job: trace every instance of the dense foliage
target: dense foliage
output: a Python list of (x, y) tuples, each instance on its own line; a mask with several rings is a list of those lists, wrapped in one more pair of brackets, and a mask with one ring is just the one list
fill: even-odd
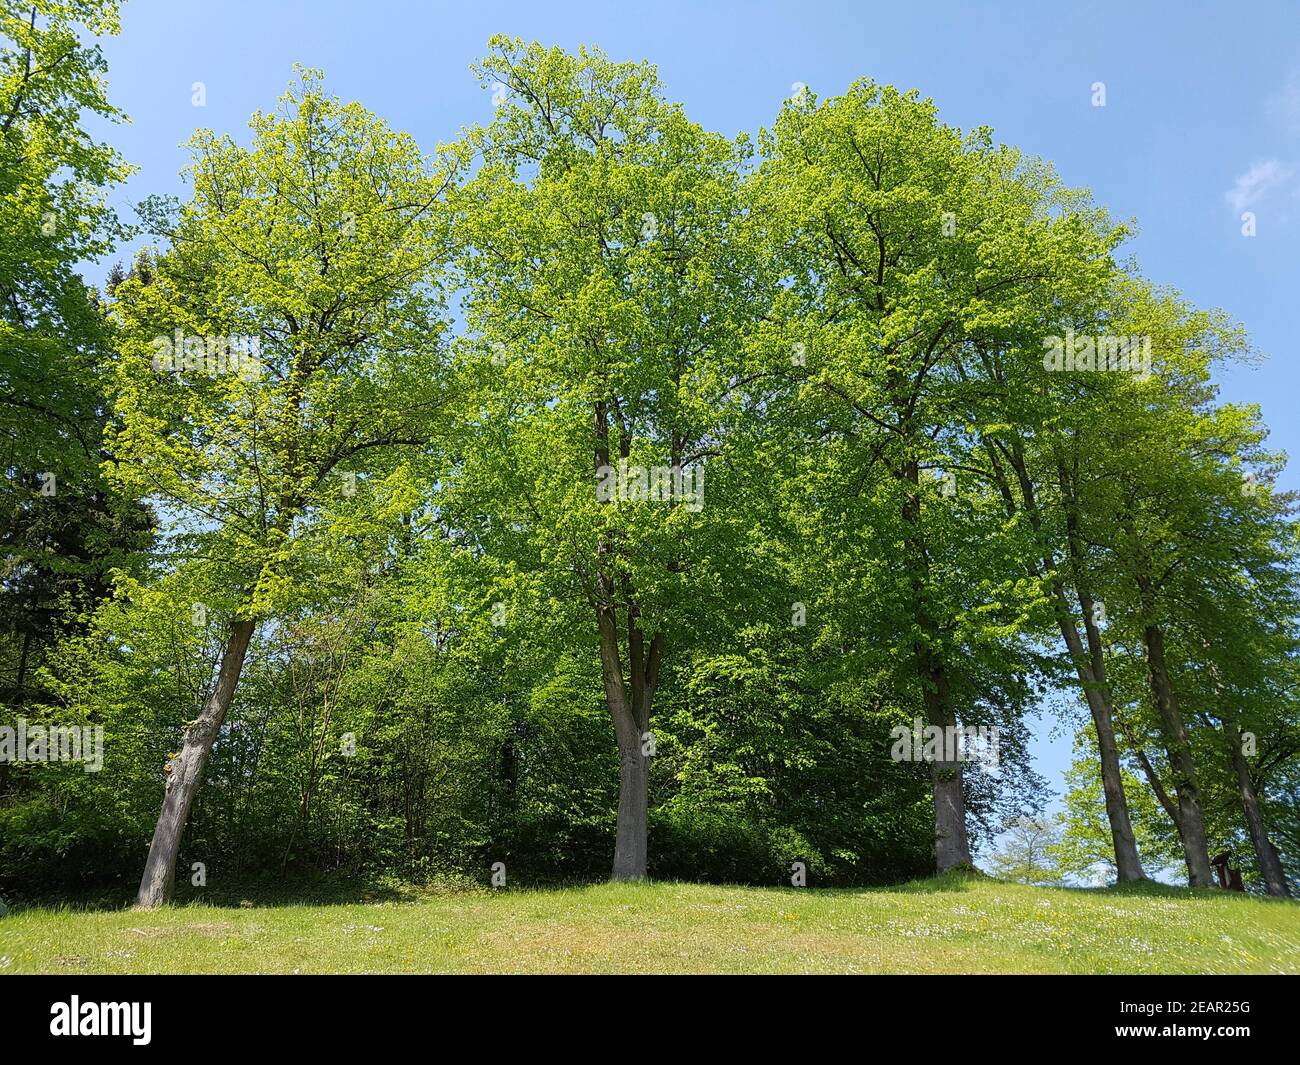
[[(708, 132), (668, 99), (653, 67), (496, 38), (476, 72), (499, 101), (494, 120), (430, 154), (304, 69), (272, 111), (253, 116), (247, 141), (201, 129), (191, 141), (190, 197), (141, 205), (154, 244), (95, 293), (74, 270), (124, 234), (102, 197), (126, 166), (81, 131), (81, 112), (117, 115), (99, 90), (102, 61), (77, 35), (116, 30), (112, 2), (4, 4), (7, 47), (0, 59), (0, 436), (5, 450), (0, 726), (102, 728), (103, 767), (12, 756), (0, 762), (0, 892), (23, 895), (139, 882), (142, 904), (165, 902), (174, 876), (193, 882), (330, 872), (557, 882), (614, 876), (832, 885), (889, 882), (969, 864), (1009, 828), (994, 868), (1022, 880), (1141, 876), (1184, 865), (1192, 884), (1209, 884), (1211, 856), (1231, 849), (1252, 889), (1284, 894), (1300, 876), (1297, 529), (1256, 409), (1219, 402), (1212, 374), (1248, 346), (1236, 325), (1144, 280), (1120, 255), (1126, 231), (1037, 159), (942, 123), (931, 102), (864, 79), (831, 100), (798, 93), (754, 139)], [(1066, 815), (1051, 825), (1027, 749), (1052, 714), (1078, 736)], [(982, 757), (925, 742), (956, 727), (983, 738)]]

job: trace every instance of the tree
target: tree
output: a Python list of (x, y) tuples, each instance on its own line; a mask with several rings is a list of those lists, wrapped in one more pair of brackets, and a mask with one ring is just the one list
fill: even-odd
[[(1227, 544), (1210, 517), (1218, 493), (1206, 487), (1221, 475), (1219, 455), (1238, 453), (1250, 433), (1236, 410), (1211, 406), (1212, 390), (1207, 387), (1211, 359), (1235, 351), (1240, 336), (1217, 315), (1191, 311), (1178, 299), (1139, 294), (1117, 304), (1110, 316), (1111, 333), (1147, 336), (1154, 353), (1153, 372), (1110, 391), (1105, 413), (1091, 425), (1083, 446), (1058, 447), (1056, 461), (1063, 493), (1079, 500), (1074, 536), (1087, 547), (1090, 589), (1108, 622), (1105, 641), (1126, 649), (1109, 674), (1115, 688), (1135, 707), (1124, 726), (1145, 775), (1180, 832), (1191, 886), (1210, 886), (1207, 828), (1192, 733), (1177, 672), (1179, 653), (1201, 655), (1201, 640), (1179, 652), (1169, 641), (1180, 634), (1184, 589), (1211, 580), (1215, 558)], [(1154, 728), (1147, 733), (1162, 747), (1172, 789), (1171, 796), (1137, 738), (1144, 725), (1133, 718), (1150, 712)], [(1132, 462), (1131, 455), (1161, 456), (1159, 461)]]
[(1052, 861), (1053, 848), (1058, 844), (1058, 831), (1053, 821), (1042, 817), (1021, 816), (1011, 819), (1003, 826), (1005, 832), (999, 848), (991, 857), (990, 867), (993, 875), (1023, 883), (1045, 885), (1059, 882), (1060, 876)]
[[(1063, 811), (1057, 817), (1059, 831), (1052, 850), (1052, 861), (1063, 876), (1075, 878), (1086, 884), (1104, 884), (1117, 876), (1116, 859), (1111, 830), (1105, 807), (1099, 764), (1094, 755), (1095, 738), (1085, 735), (1075, 735), (1075, 759), (1067, 772)], [(1122, 783), (1137, 848), (1148, 867), (1157, 875), (1179, 862), (1180, 845), (1175, 826), (1165, 815), (1151, 790), (1128, 768), (1121, 767)]]
[[(745, 286), (751, 269), (734, 234), (745, 145), (702, 130), (665, 98), (650, 66), (613, 63), (596, 50), (577, 54), (495, 37), (478, 73), (486, 86), (500, 85), (505, 97), (492, 124), (473, 135), (484, 164), (462, 198), (468, 321), (487, 376), (485, 405), (473, 451), (458, 474), (455, 506), (469, 557), (494, 559), (503, 581), (527, 585), (563, 613), (573, 639), (594, 637), (621, 767), (613, 876), (645, 877), (651, 718), (666, 659), (721, 588), (713, 548), (743, 517), (725, 504), (727, 486), (712, 471), (725, 468), (726, 433), (742, 373), (740, 338), (756, 311)], [(508, 608), (501, 586), (484, 593)]]
[[(112, 1), (64, 3), (35, 0), (0, 5), (0, 282), (0, 458), (6, 476), (0, 484), (0, 544), (4, 552), (4, 599), (0, 612), (0, 668), (7, 672), (0, 694), (6, 704), (21, 708), (32, 695), (32, 678), (60, 632), (77, 623), (107, 591), (107, 571), (147, 541), (147, 524), (138, 510), (110, 490), (100, 472), (106, 389), (104, 368), (109, 337), (96, 295), (78, 273), (78, 263), (105, 255), (125, 231), (104, 198), (131, 170), (110, 146), (92, 140), (83, 126), (87, 115), (118, 122), (124, 116), (106, 99), (100, 47), (81, 43), (84, 35), (118, 32), (117, 4)], [(0, 765), (0, 791), (9, 767)]]
[[(1175, 646), (1169, 657), (1170, 682), (1188, 705), (1189, 750), (1194, 747), (1203, 805), (1213, 807), (1217, 791), (1225, 795), (1227, 810), (1206, 810), (1207, 822), (1244, 823), (1259, 878), (1268, 893), (1282, 898), (1289, 894), (1285, 873), (1270, 834), (1260, 794), (1286, 752), (1294, 750), (1294, 701), (1291, 694), (1300, 603), (1297, 598), (1295, 529), (1289, 500), (1268, 490), (1267, 482), (1256, 484), (1253, 469), (1280, 463), (1280, 457), (1262, 452), (1264, 433), (1253, 408), (1228, 407), (1205, 414), (1205, 440), (1189, 457), (1200, 456), (1195, 469), (1184, 474), (1191, 501), (1179, 503), (1170, 549), (1175, 565), (1164, 584), (1165, 628)], [(1226, 767), (1228, 781), (1214, 786)], [(1221, 837), (1214, 850), (1233, 841)]]
[[(927, 725), (943, 730), (974, 723), (980, 703), (1001, 701), (988, 677), (1013, 676), (1031, 661), (1017, 635), (1040, 609), (1037, 581), (1025, 572), (1026, 535), (1006, 525), (992, 475), (982, 464), (980, 434), (991, 406), (983, 394), (1019, 384), (971, 376), (981, 349), (1024, 353), (1054, 301), (1096, 288), (1108, 275), (1115, 232), (1056, 186), (1048, 171), (1028, 165), (1012, 150), (995, 148), (987, 128), (965, 135), (938, 122), (932, 103), (863, 79), (841, 97), (818, 103), (809, 92), (789, 102), (764, 145), (759, 216), (769, 220), (773, 254), (779, 257), (788, 297), (781, 304), (787, 347), (805, 355), (810, 432), (823, 456), (844, 454), (840, 480), (849, 496), (872, 500), (871, 522), (897, 550), (897, 563), (884, 562), (876, 606), (889, 612), (877, 636), (899, 662), (908, 662)], [(937, 863), (939, 870), (971, 865), (963, 764), (947, 756), (931, 764)]]
[[(317, 73), (304, 71), (273, 113), (253, 115), (251, 148), (203, 131), (191, 142), (193, 194), (168, 227), (169, 246), (154, 261), (147, 283), (139, 277), (117, 285), (113, 313), (123, 332), (115, 372), (117, 424), (109, 436), (115, 482), (148, 498), (171, 519), (167, 561), (216, 570), (214, 603), (176, 605), (199, 618), (209, 611), (226, 626), (220, 664), (198, 719), (186, 724), (179, 750), (166, 767), (166, 791), (137, 900), (140, 906), (158, 906), (170, 896), (177, 849), (211, 750), (230, 708), (255, 626), (304, 598), (357, 517), (393, 517), (417, 499), (412, 470), (400, 457), (435, 453), (454, 393), (439, 308), (449, 229), (444, 195), (456, 176), (457, 160), (450, 152), (431, 163), (407, 136), (395, 133), (363, 107), (325, 95)], [(165, 205), (154, 204), (153, 218), (166, 218)]]

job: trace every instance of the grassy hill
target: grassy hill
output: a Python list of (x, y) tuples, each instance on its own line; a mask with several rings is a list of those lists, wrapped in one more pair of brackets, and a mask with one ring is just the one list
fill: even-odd
[(263, 904), (232, 898), (229, 905), (193, 902), (147, 913), (122, 910), (25, 909), (0, 919), (0, 973), (250, 972), (277, 973), (363, 972), (1042, 973), (1300, 973), (1300, 904), (1256, 899), (1219, 891), (1191, 891), (1153, 886), (1100, 890), (1047, 889), (955, 876), (872, 890), (777, 889), (676, 883), (606, 884), (568, 889), (434, 892), (409, 889), (340, 904)]

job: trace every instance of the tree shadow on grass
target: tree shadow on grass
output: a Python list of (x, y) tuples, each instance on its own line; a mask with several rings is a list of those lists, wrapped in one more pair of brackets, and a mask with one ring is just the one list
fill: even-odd
[[(251, 909), (298, 906), (310, 907), (412, 903), (443, 897), (483, 896), (503, 899), (523, 894), (548, 895), (577, 892), (583, 895), (612, 886), (609, 880), (584, 880), (538, 883), (516, 881), (501, 892), (465, 877), (449, 877), (418, 884), (391, 877), (296, 876), (286, 877), (269, 876), (222, 882), (219, 877), (201, 889), (185, 881), (178, 882), (172, 904), (175, 908), (196, 905), (234, 909)], [(674, 880), (651, 880), (623, 883), (621, 887), (697, 887), (796, 896), (810, 892), (825, 897), (850, 897), (877, 894), (964, 894), (982, 885), (1016, 887), (1025, 886), (992, 878), (978, 871), (956, 870), (938, 876), (895, 884), (798, 888), (787, 885), (728, 884)], [(1214, 905), (1230, 905), (1244, 899), (1296, 906), (1297, 900), (1270, 899), (1212, 888), (1192, 889), (1146, 881), (1098, 888), (1056, 885), (1037, 888), (1093, 896), (1203, 900)], [(41, 896), (11, 902), (9, 913), (16, 914), (25, 910), (49, 910), (71, 912), (119, 912), (133, 905), (136, 886), (124, 884), (72, 894)]]
[(787, 895), (795, 897), (811, 893), (823, 897), (850, 897), (881, 893), (913, 893), (918, 894), (967, 892), (980, 883), (997, 883), (978, 870), (970, 871), (955, 871), (934, 877), (898, 883), (851, 885), (795, 887), (789, 884), (775, 883), (757, 884), (753, 883), (651, 878), (639, 881), (589, 880), (567, 883), (514, 884), (508, 891), (547, 894), (565, 892), (587, 892), (617, 886), (625, 889), (650, 888), (693, 888), (743, 892), (759, 891), (769, 895)]
[(976, 869), (957, 869), (932, 877), (906, 882), (902, 884), (887, 887), (868, 889), (875, 891), (886, 891), (896, 893), (937, 894), (968, 892), (978, 885), (997, 883), (994, 879)]
[[(203, 888), (178, 879), (171, 905), (177, 907), (204, 905), (213, 907), (246, 909), (293, 906), (321, 906), (413, 902), (438, 895), (463, 894), (487, 889), (466, 880), (437, 881), (429, 884), (413, 884), (386, 877), (267, 877), (211, 882)], [(128, 909), (134, 904), (136, 887), (124, 885), (57, 895), (42, 895), (12, 901), (8, 910), (12, 914), (30, 910), (51, 910), (75, 912), (107, 912)]]
[(1061, 890), (1112, 897), (1161, 898), (1204, 901), (1214, 904), (1233, 904), (1242, 901), (1277, 903), (1283, 905), (1296, 905), (1298, 900), (1276, 898), (1264, 895), (1227, 890), (1216, 887), (1193, 888), (1165, 884), (1151, 879), (1093, 888), (1077, 887), (1065, 887)]

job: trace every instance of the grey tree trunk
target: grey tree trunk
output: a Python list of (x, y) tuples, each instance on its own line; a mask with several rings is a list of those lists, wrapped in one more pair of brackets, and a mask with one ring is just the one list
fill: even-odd
[(641, 644), (633, 611), (629, 619), (631, 667), (634, 679), (631, 685), (625, 683), (619, 649), (616, 611), (611, 607), (600, 605), (597, 609), (603, 682), (607, 705), (614, 727), (620, 762), (620, 784), (615, 851), (612, 872), (612, 879), (643, 879), (647, 877), (648, 827), (648, 756), (642, 752), (642, 735), (648, 728), (654, 682), (644, 683), (647, 668), (652, 673), (657, 670), (658, 653), (651, 653), (648, 663), (642, 661)]
[(169, 901), (173, 892), (176, 861), (182, 836), (213, 745), (231, 704), (255, 625), (254, 621), (236, 620), (230, 625), (215, 687), (198, 718), (187, 731), (182, 749), (171, 762), (161, 811), (155, 829), (136, 901), (137, 908), (155, 908)]
[[(940, 873), (956, 868), (972, 868), (974, 863), (970, 852), (965, 813), (963, 766), (959, 760), (936, 760), (931, 764), (935, 825), (936, 867)], [(941, 665), (932, 662), (925, 685), (925, 701), (929, 724), (939, 726), (947, 737), (947, 728), (956, 724), (949, 700), (947, 677)]]
[(1144, 630), (1144, 642), (1147, 654), (1149, 679), (1154, 702), (1167, 739), (1168, 755), (1173, 774), (1179, 812), (1177, 823), (1187, 865), (1190, 887), (1209, 887), (1214, 883), (1209, 862), (1207, 836), (1190, 745), (1180, 711), (1176, 694), (1168, 675), (1162, 630), (1158, 625), (1148, 624)]
[[(1067, 616), (1063, 593), (1058, 588), (1058, 624), (1070, 653), (1093, 720), (1097, 739), (1105, 805), (1114, 849), (1118, 882), (1129, 882), (1145, 879), (1135, 839), (1123, 786), (1109, 693), (1104, 676), (1097, 677), (1095, 656), (1086, 654), (1073, 620)], [(1091, 604), (1084, 606), (1085, 625), (1089, 627), (1089, 644), (1093, 642)]]
[[(658, 632), (647, 646), (639, 622), (640, 612), (632, 582), (625, 575), (617, 583), (603, 563), (597, 579), (598, 597), (595, 604), (604, 690), (616, 737), (620, 764), (620, 785), (612, 879), (619, 880), (645, 880), (648, 872), (648, 803), (649, 749), (643, 750), (643, 737), (648, 731), (663, 649), (663, 634)], [(610, 462), (609, 411), (604, 401), (593, 405), (593, 427), (596, 443), (593, 456), (595, 476)], [(625, 679), (619, 636), (618, 609), (624, 609), (627, 625), (627, 675)], [(630, 440), (625, 431), (620, 438), (621, 458), (628, 459)], [(680, 446), (675, 441), (672, 450), (673, 466), (681, 466)], [(598, 546), (602, 560), (614, 550), (607, 540)]]
[(615, 850), (612, 873), (614, 880), (643, 879), (647, 876), (648, 804), (648, 759), (642, 753), (639, 734), (629, 736), (619, 735), (620, 787)]
[(1242, 751), (1240, 731), (1234, 725), (1225, 725), (1225, 731), (1230, 747), (1231, 762), (1236, 775), (1240, 800), (1259, 867), (1264, 880), (1267, 893), (1272, 897), (1290, 898), (1290, 892), (1278, 854), (1268, 835), (1246, 758)]
[[(1067, 547), (1088, 639), (1087, 655), (1072, 615), (1062, 580), (1056, 576), (1055, 551), (1046, 543), (1034, 485), (1019, 440), (1008, 446), (997, 445), (1016, 474), (1022, 505), (1039, 540), (1043, 567), (1041, 573), (1032, 563), (1025, 566), (1031, 578), (1052, 575), (1053, 602), (1056, 618), (1094, 721), (1106, 810), (1113, 844), (1118, 882), (1145, 880), (1129, 813), (1115, 738), (1112, 703), (1105, 671), (1104, 647), (1092, 618), (1092, 599), (1084, 591), (1077, 515), (1070, 490), (1072, 483), (1065, 465), (1057, 465), (1067, 517)], [(994, 443), (985, 444), (1009, 516), (1016, 515), (1016, 502), (1002, 469)]]
[(1121, 728), (1125, 733), (1131, 749), (1137, 760), (1140, 768), (1158, 802), (1175, 826), (1179, 825), (1181, 814), (1178, 806), (1169, 796), (1161, 781), (1160, 777), (1137, 736), (1131, 726), (1121, 721)]
[[(922, 507), (919, 486), (919, 463), (909, 458), (894, 473), (906, 488), (900, 514), (907, 527), (905, 539), (911, 576), (912, 610), (917, 627), (928, 639), (918, 639), (912, 647), (928, 725), (940, 727), (945, 738), (956, 721), (945, 664), (932, 647), (939, 631), (929, 608), (926, 581), (928, 564), (921, 522)], [(935, 829), (936, 867), (939, 873), (955, 868), (973, 868), (967, 831), (963, 772), (960, 760), (936, 759), (931, 765)]]
[[(1077, 482), (1068, 465), (1058, 458), (1057, 473), (1065, 515), (1066, 550), (1087, 641), (1087, 657), (1082, 656), (1073, 618), (1068, 618), (1069, 632), (1066, 636), (1089, 706), (1097, 736), (1104, 797), (1116, 859), (1117, 879), (1122, 882), (1144, 879), (1123, 786), (1114, 728), (1113, 708), (1106, 673), (1105, 650), (1094, 614), (1094, 604), (1087, 573), (1088, 557), (1081, 531), (1081, 521), (1076, 494)], [(1066, 609), (1059, 618), (1064, 626), (1069, 615)], [(1058, 593), (1064, 604), (1064, 593)]]

